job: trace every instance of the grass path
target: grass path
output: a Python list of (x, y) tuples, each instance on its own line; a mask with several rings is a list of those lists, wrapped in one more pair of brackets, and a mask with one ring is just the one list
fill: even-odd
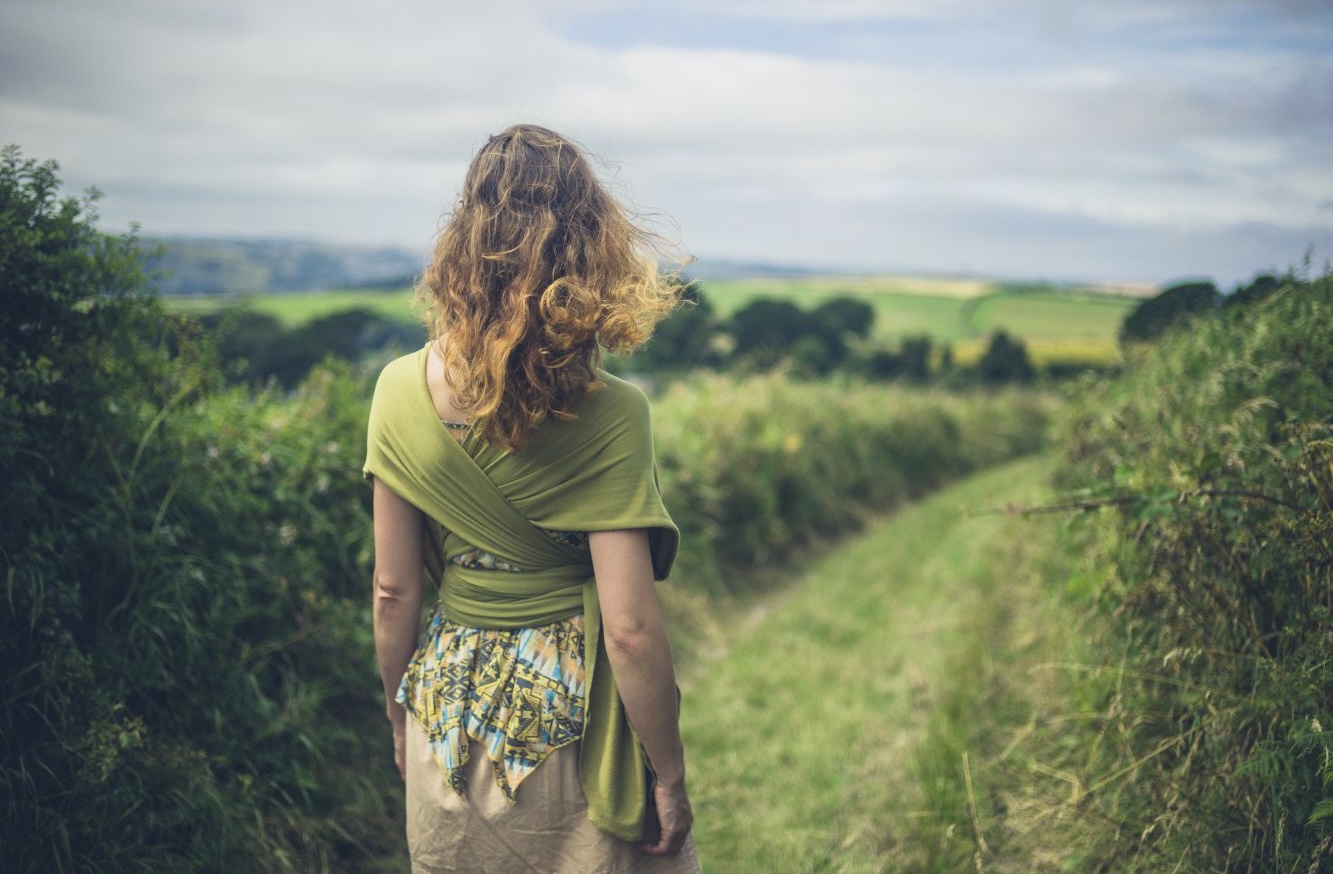
[[(1049, 465), (1045, 459), (1025, 459), (979, 475), (880, 521), (816, 562), (758, 618), (736, 631), (725, 655), (695, 665), (686, 678), (683, 729), (690, 757), (699, 849), (707, 872), (856, 872), (972, 870), (976, 834), (984, 831), (985, 799), (969, 801), (959, 779), (964, 760), (984, 768), (982, 749), (963, 759), (979, 721), (975, 709), (994, 705), (992, 677), (1039, 639), (1042, 566), (1054, 549), (1058, 519), (968, 515), (964, 510), (1040, 500)], [(1003, 746), (1006, 738), (995, 737), (985, 746)]]

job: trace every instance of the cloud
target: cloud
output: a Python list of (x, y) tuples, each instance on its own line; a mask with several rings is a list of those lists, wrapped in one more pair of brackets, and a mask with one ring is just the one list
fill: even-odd
[(645, 5), (635, 0), (582, 0), (554, 8), (537, 0), (514, 0), (501, 11), (479, 4), (403, 0), (371, 6), (346, 0), (206, 3), (46, 0), (6, 7), (0, 35), (0, 129), (33, 156), (59, 158), (70, 184), (104, 187), (106, 224), (142, 220), (148, 232), (272, 234), (424, 245), (453, 196), (467, 161), (487, 135), (516, 120), (536, 120), (572, 135), (609, 160), (606, 172), (628, 199), (676, 217), (687, 245), (700, 254), (863, 266), (903, 264), (902, 251), (921, 269), (948, 269), (955, 258), (977, 270), (1016, 270), (1020, 252), (1034, 275), (1084, 256), (1089, 273), (1119, 267), (1139, 278), (1170, 261), (1166, 240), (1201, 258), (1201, 240), (1326, 241), (1333, 233), (1333, 163), (1326, 154), (1333, 114), (1333, 20), (1319, 3), (1258, 4), (1239, 0), (1055, 4), (1039, 0), (960, 2), (805, 2)]

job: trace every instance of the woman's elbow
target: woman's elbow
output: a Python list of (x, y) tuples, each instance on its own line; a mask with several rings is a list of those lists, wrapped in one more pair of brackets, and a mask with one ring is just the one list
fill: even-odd
[(414, 579), (412, 575), (390, 573), (376, 569), (373, 576), (375, 599), (381, 602), (409, 602), (419, 599), (421, 595), (422, 584), (419, 577)]
[(659, 626), (644, 622), (626, 622), (607, 625), (603, 631), (608, 654), (631, 660), (649, 657), (659, 648), (665, 639), (663, 631)]

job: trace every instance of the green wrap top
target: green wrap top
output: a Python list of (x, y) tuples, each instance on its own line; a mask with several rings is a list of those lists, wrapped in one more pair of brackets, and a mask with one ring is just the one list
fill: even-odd
[[(521, 452), (511, 452), (472, 433), (461, 443), (448, 433), (437, 415), (426, 380), (427, 348), (392, 361), (380, 375), (371, 406), (365, 475), (377, 477), (430, 519), (426, 572), (439, 586), (439, 604), (405, 682), (404, 700), (428, 732), (442, 710), (420, 701), (421, 669), (443, 664), (430, 654), (446, 646), (482, 647), (500, 632), (553, 634), (567, 653), (571, 639), (583, 643), (583, 675), (558, 655), (568, 700), (586, 691), (586, 701), (567, 700), (568, 707), (582, 706), (580, 773), (591, 821), (626, 841), (640, 838), (648, 789), (647, 760), (627, 721), (601, 639), (597, 592), (586, 542), (552, 533), (648, 528), (654, 578), (665, 579), (674, 560), (680, 535), (662, 502), (657, 481), (647, 397), (636, 387), (607, 373), (600, 376), (603, 387), (581, 398), (573, 420), (548, 419), (536, 428)], [(503, 568), (468, 559), (479, 554), (498, 560)], [(505, 786), (503, 768), (496, 773)]]

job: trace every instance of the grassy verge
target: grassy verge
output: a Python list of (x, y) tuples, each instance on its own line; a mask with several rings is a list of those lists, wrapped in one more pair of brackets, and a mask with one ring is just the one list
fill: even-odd
[(692, 760), (700, 852), (708, 871), (814, 872), (957, 871), (983, 865), (1004, 840), (992, 820), (996, 797), (988, 776), (1033, 717), (1038, 691), (1029, 681), (1032, 666), (1049, 662), (1064, 647), (1069, 624), (1054, 614), (1040, 582), (1057, 550), (1059, 522), (997, 515), (969, 516), (964, 510), (1039, 499), (1050, 462), (1028, 458), (968, 479), (883, 521), (811, 565), (796, 584), (751, 615), (726, 656), (692, 665), (687, 684), (684, 729)]

